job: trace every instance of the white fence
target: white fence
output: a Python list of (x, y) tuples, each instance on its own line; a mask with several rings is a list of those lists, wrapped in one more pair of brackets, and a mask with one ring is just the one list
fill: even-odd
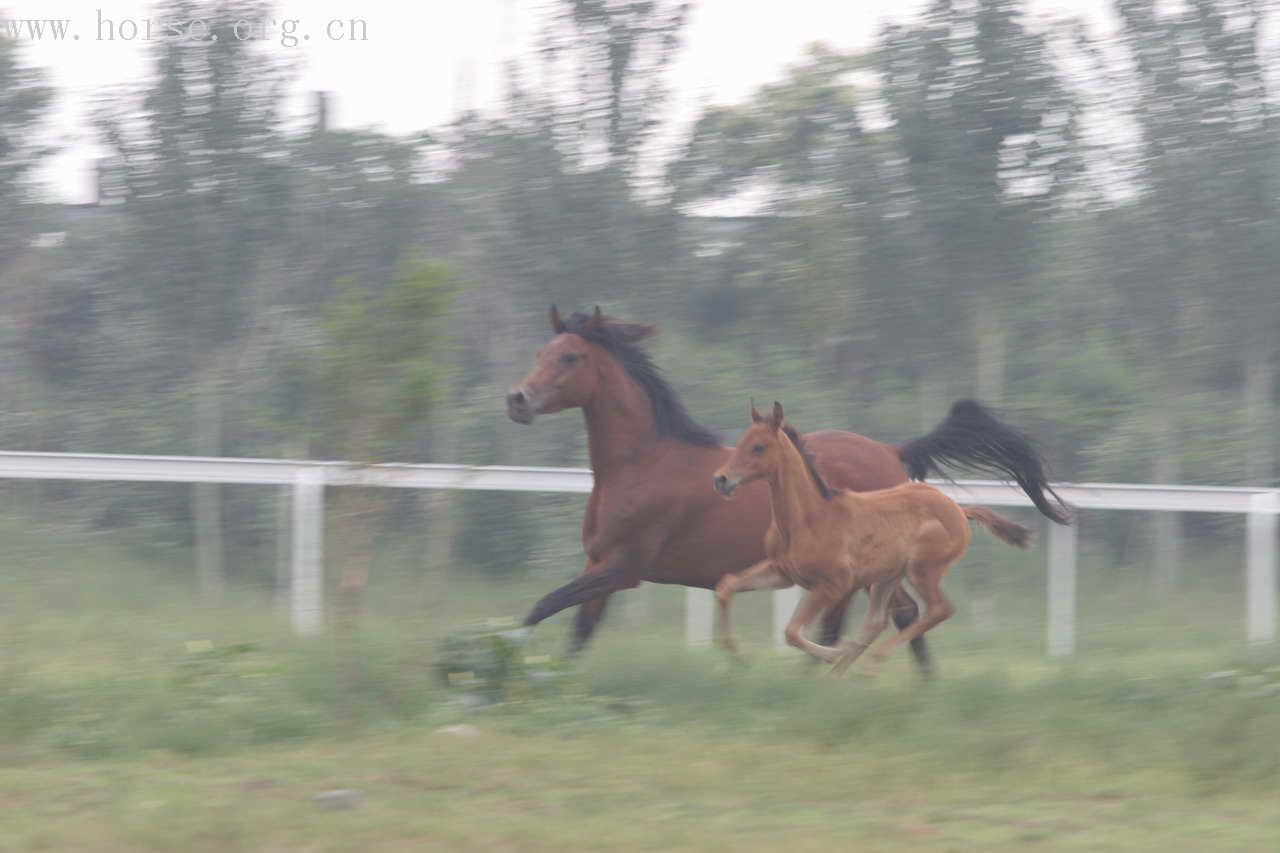
[[(322, 556), (324, 488), (328, 486), (358, 486), (586, 493), (592, 489), (592, 475), (588, 469), (441, 465), (361, 465), (342, 462), (284, 461), (252, 459), (0, 452), (0, 478), (246, 484), (288, 486), (293, 491), (291, 614), (295, 631), (312, 634), (321, 628), (323, 608)], [(1055, 487), (1067, 502), (1083, 509), (1243, 514), (1247, 515), (1246, 596), (1246, 637), (1253, 643), (1274, 642), (1277, 628), (1277, 527), (1280, 516), (1280, 492), (1265, 489), (1101, 484), (1062, 484)], [(1076, 528), (1049, 524), (1047, 649), (1050, 655), (1069, 655), (1075, 650)], [(1014, 487), (996, 482), (962, 481), (936, 484), (960, 503), (993, 506), (1031, 506), (1027, 498)], [(711, 641), (713, 601), (710, 591), (690, 589), (686, 599), (686, 632), (691, 645)], [(774, 621), (776, 638), (793, 608), (796, 590), (775, 592)]]

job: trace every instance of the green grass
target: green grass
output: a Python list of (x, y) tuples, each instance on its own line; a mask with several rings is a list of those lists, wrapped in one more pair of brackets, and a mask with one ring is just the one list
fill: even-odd
[[(439, 638), (476, 619), (519, 613), (561, 574), (505, 583), (453, 574), (446, 583), (389, 563), (375, 572), (358, 644), (341, 646), (330, 636), (299, 642), (263, 594), (234, 589), (218, 607), (199, 607), (184, 554), (143, 561), (104, 536), (88, 541), (62, 531), (33, 538), (21, 524), (0, 522), (9, 553), (0, 613), (0, 850), (698, 850), (712, 847), (739, 850), (1280, 850), (1280, 694), (1274, 686), (1277, 651), (1246, 649), (1239, 640), (1243, 602), (1235, 582), (1197, 582), (1172, 601), (1148, 602), (1143, 583), (1096, 561), (1083, 561), (1080, 655), (1064, 662), (1044, 659), (1040, 562), (996, 566), (997, 626), (980, 632), (966, 619), (964, 583), (955, 584), (961, 612), (932, 637), (941, 677), (922, 685), (904, 653), (874, 679), (824, 680), (794, 652), (775, 652), (768, 642), (769, 597), (743, 596), (740, 623), (754, 665), (733, 670), (715, 650), (688, 650), (681, 645), (681, 589), (656, 589), (652, 619), (633, 625), (617, 611), (590, 652), (550, 687), (469, 713), (432, 671)], [(359, 789), (363, 800), (351, 811), (321, 811), (311, 797), (334, 787)], [(568, 620), (560, 617), (539, 631), (530, 654), (559, 654)], [(436, 731), (463, 721), (478, 728), (477, 737), (453, 737)], [(1228, 668), (1244, 675), (1206, 678)]]

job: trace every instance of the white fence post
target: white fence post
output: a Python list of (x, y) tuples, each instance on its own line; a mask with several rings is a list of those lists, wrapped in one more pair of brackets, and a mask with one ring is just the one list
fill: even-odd
[(772, 603), (772, 617), (773, 637), (775, 645), (780, 647), (786, 645), (784, 633), (787, 625), (800, 602), (803, 594), (803, 589), (797, 585), (774, 591)]
[(1251, 500), (1247, 521), (1247, 635), (1249, 643), (1270, 643), (1276, 640), (1277, 555), (1276, 548), (1277, 526), (1280, 519), (1280, 492), (1256, 494)]
[(1075, 642), (1076, 585), (1077, 528), (1078, 518), (1070, 525), (1049, 524), (1048, 561), (1048, 583), (1047, 644), (1049, 656), (1066, 656), (1074, 653)]
[(290, 603), (293, 630), (300, 635), (313, 635), (321, 629), (323, 607), (323, 501), (324, 479), (322, 471), (304, 470), (296, 472), (293, 489), (293, 517)]
[(713, 615), (715, 605), (714, 592), (705, 589), (690, 587), (686, 589), (686, 643), (691, 646), (710, 644), (712, 637)]

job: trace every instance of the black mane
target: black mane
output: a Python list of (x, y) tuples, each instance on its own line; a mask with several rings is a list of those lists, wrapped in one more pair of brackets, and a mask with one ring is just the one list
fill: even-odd
[(563, 321), (563, 331), (577, 335), (603, 348), (616, 358), (632, 379), (646, 392), (652, 403), (654, 426), (659, 437), (671, 437), (696, 446), (721, 446), (721, 441), (713, 432), (694, 421), (649, 355), (637, 342), (653, 333), (653, 327), (628, 323), (605, 317), (593, 323), (593, 316), (580, 312), (575, 312)]
[(814, 457), (795, 428), (789, 424), (784, 424), (781, 429), (800, 453), (804, 461), (814, 483), (825, 500), (829, 500), (845, 491), (831, 487), (819, 471)]

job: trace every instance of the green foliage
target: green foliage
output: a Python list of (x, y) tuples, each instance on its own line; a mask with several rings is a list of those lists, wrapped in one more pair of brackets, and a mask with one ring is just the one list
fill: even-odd
[[(53, 94), (13, 40), (0, 41), (0, 388), (0, 444), (10, 449), (258, 456), (300, 455), (514, 464), (583, 464), (585, 444), (574, 416), (560, 415), (523, 430), (501, 421), (500, 398), (545, 338), (547, 302), (659, 323), (655, 354), (698, 418), (721, 430), (736, 430), (747, 396), (783, 398), (799, 423), (901, 441), (933, 426), (955, 397), (991, 395), (1047, 444), (1060, 479), (1275, 482), (1278, 158), (1272, 60), (1260, 46), (1268, 12), (1255, 4), (1218, 0), (1170, 6), (1143, 0), (1118, 3), (1119, 36), (1110, 47), (1092, 42), (1084, 29), (1040, 25), (1018, 0), (934, 4), (882, 32), (871, 50), (851, 56), (819, 45), (741, 104), (708, 106), (667, 163), (654, 142), (689, 5), (595, 0), (553, 4), (542, 51), (530, 67), (512, 68), (501, 107), (420, 137), (316, 125), (293, 131), (281, 121), (288, 70), (230, 37), (208, 52), (159, 45), (141, 91), (108, 98), (101, 109), (103, 206), (33, 205), (33, 170), (48, 152), (38, 131)], [(462, 495), (458, 562), (495, 573), (516, 573), (546, 541), (576, 541), (571, 507), (524, 495)], [(180, 491), (119, 485), (58, 488), (61, 512), (91, 526), (129, 527), (159, 543), (190, 541), (191, 501)], [(222, 489), (232, 570), (261, 583), (273, 572), (275, 502), (261, 490)], [(256, 14), (260, 3), (169, 3), (166, 10)], [(1132, 521), (1102, 521), (1110, 548), (1127, 548)], [(65, 233), (62, 244), (29, 248), (36, 231)], [(1136, 137), (1085, 133), (1131, 121)], [(723, 201), (752, 215), (706, 216)]]
[(326, 341), (310, 378), (311, 417), (322, 447), (366, 462), (404, 445), (408, 429), (422, 420), (440, 397), (449, 372), (441, 357), (448, 344), (448, 331), (444, 321), (456, 286), (452, 271), (440, 263), (412, 257), (403, 262), (386, 288), (372, 288), (349, 279), (339, 282), (338, 294), (326, 313)]
[(22, 61), (20, 40), (0, 37), (0, 272), (10, 264), (17, 248), (33, 236), (34, 213), (28, 180), (31, 173), (52, 151), (48, 145), (39, 141), (42, 137), (42, 125), (53, 102), (54, 92), (43, 79), (44, 75)]
[(445, 636), (438, 646), (434, 664), (441, 683), (461, 697), (467, 708), (511, 701), (521, 702), (552, 696), (564, 673), (565, 664), (553, 662), (548, 656), (528, 656), (523, 633), (527, 633), (516, 620), (509, 619), (490, 619), (480, 623), (463, 626)]

